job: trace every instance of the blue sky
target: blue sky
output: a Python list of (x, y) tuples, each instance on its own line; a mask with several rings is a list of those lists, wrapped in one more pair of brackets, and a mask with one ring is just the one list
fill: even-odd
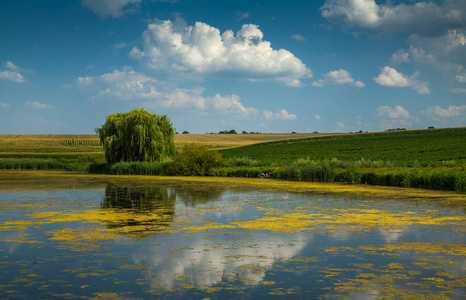
[(51, 0), (45, 1), (1, 0), (0, 8), (0, 133), (91, 133), (104, 122), (106, 115), (142, 107), (159, 114), (167, 114), (178, 132), (204, 133), (225, 130), (264, 132), (328, 132), (381, 131), (391, 128), (466, 127), (466, 4), (464, 0), (424, 1), (324, 0), (320, 1), (182, 0)]

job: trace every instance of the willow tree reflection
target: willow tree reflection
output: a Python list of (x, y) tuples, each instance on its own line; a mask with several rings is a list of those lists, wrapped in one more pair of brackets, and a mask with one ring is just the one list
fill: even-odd
[(102, 200), (101, 208), (106, 211), (111, 211), (116, 217), (106, 222), (109, 228), (119, 228), (126, 227), (124, 231), (132, 233), (139, 233), (144, 235), (151, 232), (163, 231), (169, 229), (173, 221), (175, 214), (175, 210), (176, 192), (174, 188), (163, 186), (144, 186), (140, 187), (134, 186), (121, 186), (108, 184), (105, 189), (105, 195)]
[(193, 186), (188, 189), (177, 189), (177, 195), (178, 199), (186, 206), (191, 207), (195, 207), (198, 205), (216, 201), (220, 199), (224, 193), (226, 189), (213, 186), (206, 184), (204, 185), (200, 185), (193, 187)]

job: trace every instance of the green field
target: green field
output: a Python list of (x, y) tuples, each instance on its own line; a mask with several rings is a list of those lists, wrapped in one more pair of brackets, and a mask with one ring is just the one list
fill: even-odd
[(466, 127), (460, 128), (403, 131), (395, 132), (371, 133), (325, 137), (320, 137), (263, 143), (223, 150), (220, 151), (224, 158), (243, 157), (253, 159), (264, 165), (279, 164), (289, 164), (300, 158), (308, 158), (312, 160), (330, 160), (335, 158), (341, 161), (357, 161), (362, 160), (390, 162), (392, 166), (403, 166), (407, 167), (420, 166), (428, 166), (461, 165), (466, 161)]
[[(347, 182), (351, 183), (450, 190), (466, 194), (466, 127), (456, 128), (334, 135), (304, 135), (287, 134), (275, 135), (271, 134), (250, 136), (241, 134), (229, 135), (227, 140), (223, 135), (180, 135), (174, 141), (179, 146), (188, 143), (196, 143), (215, 149), (242, 145), (246, 146), (220, 150), (223, 156), (221, 164), (202, 175), (208, 175), (246, 177), (267, 177), (290, 180), (325, 182)], [(155, 163), (121, 162), (110, 166), (105, 163), (104, 154), (97, 135), (0, 135), (0, 169), (63, 169), (71, 171), (89, 171), (97, 173), (149, 175), (179, 175), (184, 172), (183, 167), (173, 171), (173, 160)]]

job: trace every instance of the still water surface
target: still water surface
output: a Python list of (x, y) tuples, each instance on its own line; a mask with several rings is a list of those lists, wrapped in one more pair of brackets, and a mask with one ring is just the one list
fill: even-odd
[(324, 195), (244, 188), (229, 188), (221, 185), (201, 183), (116, 181), (110, 179), (95, 184), (72, 182), (59, 188), (53, 183), (24, 189), (31, 182), (24, 180), (0, 190), (0, 299), (24, 298), (29, 299), (141, 299), (164, 298), (197, 299), (280, 298), (332, 299), (336, 298), (375, 299), (382, 297), (390, 299), (416, 298), (463, 299), (466, 285), (465, 214), (462, 206), (423, 201)]

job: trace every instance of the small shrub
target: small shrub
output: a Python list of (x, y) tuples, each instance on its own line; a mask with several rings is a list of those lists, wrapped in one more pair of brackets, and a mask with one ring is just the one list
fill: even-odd
[(217, 151), (213, 150), (209, 150), (206, 146), (197, 144), (186, 144), (177, 154), (174, 159), (168, 172), (169, 174), (174, 175), (207, 175), (212, 169), (217, 168), (223, 165), (222, 155)]

